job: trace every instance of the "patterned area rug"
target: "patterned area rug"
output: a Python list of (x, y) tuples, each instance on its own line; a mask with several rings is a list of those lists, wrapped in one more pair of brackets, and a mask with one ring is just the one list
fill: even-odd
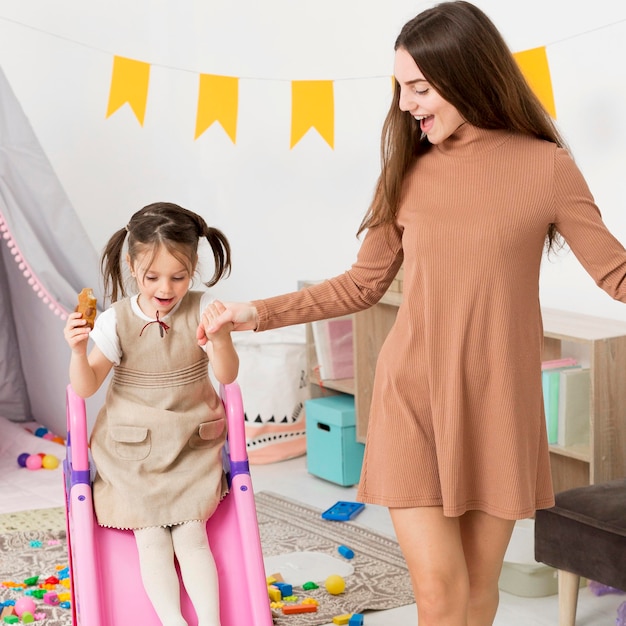
[(315, 552), (342, 559), (338, 554), (338, 546), (343, 545), (349, 547), (355, 554), (348, 562), (354, 569), (353, 573), (345, 576), (346, 591), (339, 595), (330, 595), (325, 589), (322, 581), (314, 581), (321, 585), (319, 589), (307, 591), (294, 587), (294, 593), (301, 598), (309, 596), (319, 601), (318, 612), (285, 616), (279, 611), (275, 612), (275, 625), (280, 626), (316, 626), (331, 623), (334, 616), (343, 614), (395, 608), (414, 602), (408, 571), (398, 545), (393, 539), (378, 534), (355, 522), (325, 521), (321, 516), (321, 511), (268, 492), (259, 492), (256, 497), (260, 534), (265, 559), (281, 554), (299, 552)]
[[(43, 583), (51, 577), (64, 578), (63, 569), (68, 567), (64, 508), (31, 511), (0, 515), (0, 606), (8, 600), (17, 600), (24, 596), (24, 588), (18, 586), (33, 578), (38, 577), (37, 583)], [(36, 606), (35, 623), (44, 626), (71, 626), (72, 622), (71, 610), (60, 605), (49, 604), (40, 599), (33, 597)], [(48, 590), (56, 592), (59, 599), (65, 599), (62, 594), (68, 594), (68, 588), (62, 584), (55, 584)], [(37, 589), (37, 585), (27, 587), (28, 590)], [(66, 574), (66, 586), (69, 581)]]
[[(340, 565), (350, 565), (353, 572), (345, 575), (346, 591), (339, 595), (331, 595), (324, 589), (323, 580), (315, 580), (321, 587), (306, 592), (294, 585), (294, 592), (299, 598), (312, 597), (319, 601), (318, 612), (284, 616), (279, 609), (274, 612), (276, 626), (318, 626), (331, 623), (334, 616), (349, 613), (395, 608), (413, 602), (409, 576), (397, 543), (392, 539), (375, 533), (356, 522), (339, 522), (323, 520), (321, 511), (268, 492), (260, 492), (256, 494), (257, 512), (263, 552), (267, 562), (280, 562), (280, 555), (298, 553), (343, 561)], [(19, 583), (30, 577), (39, 576), (43, 579), (57, 575), (59, 568), (67, 567), (67, 560), (64, 512), (62, 508), (0, 515), (0, 583)], [(45, 613), (45, 619), (37, 623), (43, 626), (71, 626), (70, 610), (36, 601), (37, 609)], [(0, 604), (9, 599), (18, 599), (24, 591), (3, 584), (0, 588)], [(339, 555), (337, 549), (341, 545), (349, 547), (354, 553), (354, 557), (348, 560)], [(67, 590), (60, 585), (56, 588), (59, 593)]]

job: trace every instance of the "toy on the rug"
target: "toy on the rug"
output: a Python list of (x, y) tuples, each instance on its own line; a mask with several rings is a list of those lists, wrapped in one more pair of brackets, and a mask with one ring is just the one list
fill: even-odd
[(340, 595), (345, 591), (346, 585), (344, 578), (336, 574), (334, 574), (327, 577), (325, 583), (325, 587), (328, 592), (332, 595)]
[(17, 457), (18, 466), (33, 470), (37, 470), (42, 468), (51, 470), (57, 468), (60, 463), (59, 459), (54, 455), (42, 453), (35, 454), (23, 453)]
[[(19, 623), (21, 618), (21, 623), (32, 623), (36, 621), (44, 620), (47, 616), (45, 613), (37, 612), (35, 603), (29, 598), (24, 597), (17, 600), (8, 600), (5, 602), (0, 602), (0, 618), (4, 624), (15, 624)], [(30, 600), (30, 602), (20, 604), (22, 600)]]
[(47, 606), (58, 606), (64, 609), (71, 608), (70, 599), (71, 595), (70, 591), (69, 566), (56, 566), (57, 574), (49, 577), (40, 582), (41, 577), (37, 575), (26, 578), (23, 582), (7, 581), (1, 581), (1, 586), (14, 591), (24, 593), (17, 599), (10, 599), (0, 603), (0, 619), (4, 624), (31, 623), (46, 619), (48, 616), (44, 611), (38, 610), (35, 600), (41, 600)]
[(23, 618), (24, 614), (29, 614), (32, 616), (36, 611), (36, 605), (32, 597), (26, 596), (22, 596), (15, 602), (14, 609), (17, 616)]
[(317, 612), (318, 608), (317, 603), (314, 599), (310, 598), (304, 600), (299, 604), (286, 604), (282, 607), (282, 611), (284, 615), (293, 614), (297, 614), (313, 612)]
[[(281, 573), (270, 574), (266, 579), (271, 610), (281, 610), (284, 615), (317, 612), (319, 603), (317, 599), (309, 597), (300, 600), (298, 596), (293, 595), (293, 586), (285, 582)], [(345, 592), (346, 586), (345, 580), (341, 575), (333, 574), (327, 577), (324, 584), (326, 591), (332, 595), (339, 595)], [(363, 626), (364, 615), (357, 613), (348, 613), (340, 615), (332, 617), (332, 624), (352, 626)], [(320, 588), (315, 582), (310, 581), (302, 584), (302, 589), (306, 591)]]
[(350, 559), (354, 558), (354, 551), (346, 546), (341, 544), (338, 548), (338, 552), (346, 559)]
[(364, 615), (359, 613), (347, 613), (349, 614), (338, 615), (333, 617), (332, 623), (337, 625), (358, 626), (363, 626), (364, 622)]
[(347, 521), (352, 519), (355, 517), (364, 509), (365, 505), (361, 503), (345, 501), (339, 501), (321, 514), (323, 519), (334, 521)]

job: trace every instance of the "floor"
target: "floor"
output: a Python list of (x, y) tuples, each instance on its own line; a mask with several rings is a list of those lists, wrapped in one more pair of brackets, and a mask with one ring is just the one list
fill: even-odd
[[(250, 468), (255, 491), (271, 491), (320, 509), (325, 510), (338, 500), (355, 501), (356, 488), (345, 488), (310, 475), (306, 469), (306, 456), (268, 465), (255, 465)], [(558, 601), (556, 595), (536, 598), (520, 597), (501, 591), (500, 605), (494, 626), (554, 626), (558, 624)], [(580, 589), (576, 626), (616, 626), (617, 607), (626, 600), (626, 596), (611, 594), (597, 597), (586, 588)], [(417, 626), (417, 617), (415, 604), (391, 610), (368, 613), (365, 617), (365, 626)], [(355, 521), (380, 533), (395, 537), (387, 509), (368, 504)]]

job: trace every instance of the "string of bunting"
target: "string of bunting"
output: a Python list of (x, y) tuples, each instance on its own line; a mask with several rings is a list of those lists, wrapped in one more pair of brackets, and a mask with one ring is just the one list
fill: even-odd
[[(290, 148), (294, 147), (311, 128), (315, 129), (330, 147), (334, 149), (334, 126), (335, 122), (334, 99), (334, 80), (291, 80), (291, 131)], [(194, 139), (198, 139), (212, 124), (218, 123), (234, 144), (236, 143), (240, 78), (210, 74), (199, 74), (198, 98)], [(110, 116), (127, 103), (143, 127), (148, 97), (151, 64), (145, 62), (114, 55), (110, 92), (106, 117)], [(527, 80), (550, 114), (556, 118), (556, 113), (549, 66), (545, 46), (515, 53), (516, 60)]]
[[(335, 113), (334, 108), (334, 85), (337, 80), (291, 80), (291, 127), (290, 148), (294, 147), (310, 129), (315, 129), (333, 150), (334, 146)], [(239, 77), (200, 73), (198, 85), (198, 97), (194, 141), (215, 123), (219, 124), (234, 144), (236, 144), (239, 101), (239, 82), (244, 79)], [(108, 118), (125, 105), (129, 105), (141, 126), (144, 122), (148, 96), (151, 68), (159, 65), (113, 54), (113, 65), (106, 117)], [(514, 53), (515, 58), (526, 79), (549, 113), (556, 119), (556, 111), (547, 51), (548, 47), (626, 22), (626, 18), (584, 31), (540, 47)], [(11, 23), (88, 48), (111, 54), (92, 46), (0, 15), (0, 20)], [(167, 68), (182, 71), (190, 71), (183, 68)]]

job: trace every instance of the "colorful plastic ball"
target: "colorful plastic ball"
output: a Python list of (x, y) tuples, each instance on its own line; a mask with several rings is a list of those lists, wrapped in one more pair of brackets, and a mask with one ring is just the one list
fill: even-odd
[(59, 465), (59, 460), (55, 455), (46, 454), (42, 460), (42, 464), (43, 468), (48, 469), (56, 469)]
[(36, 609), (36, 605), (33, 599), (29, 596), (22, 596), (16, 600), (14, 608), (15, 612), (18, 616), (22, 616), (22, 614), (27, 613), (33, 614)]
[(337, 575), (331, 575), (326, 578), (325, 584), (326, 590), (332, 595), (339, 595), (345, 591), (345, 580), (341, 576)]
[(55, 436), (54, 434), (50, 432), (46, 432), (46, 433), (42, 435), (42, 438), (46, 440), (53, 440)]
[(41, 468), (43, 463), (42, 457), (38, 455), (29, 455), (26, 460), (26, 467), (31, 470), (37, 470)]
[(42, 437), (47, 433), (48, 433), (48, 429), (44, 427), (40, 427), (35, 430), (35, 436)]
[(26, 467), (26, 461), (29, 456), (30, 456), (29, 453), (23, 453), (18, 456), (17, 461), (19, 466), (22, 467)]

